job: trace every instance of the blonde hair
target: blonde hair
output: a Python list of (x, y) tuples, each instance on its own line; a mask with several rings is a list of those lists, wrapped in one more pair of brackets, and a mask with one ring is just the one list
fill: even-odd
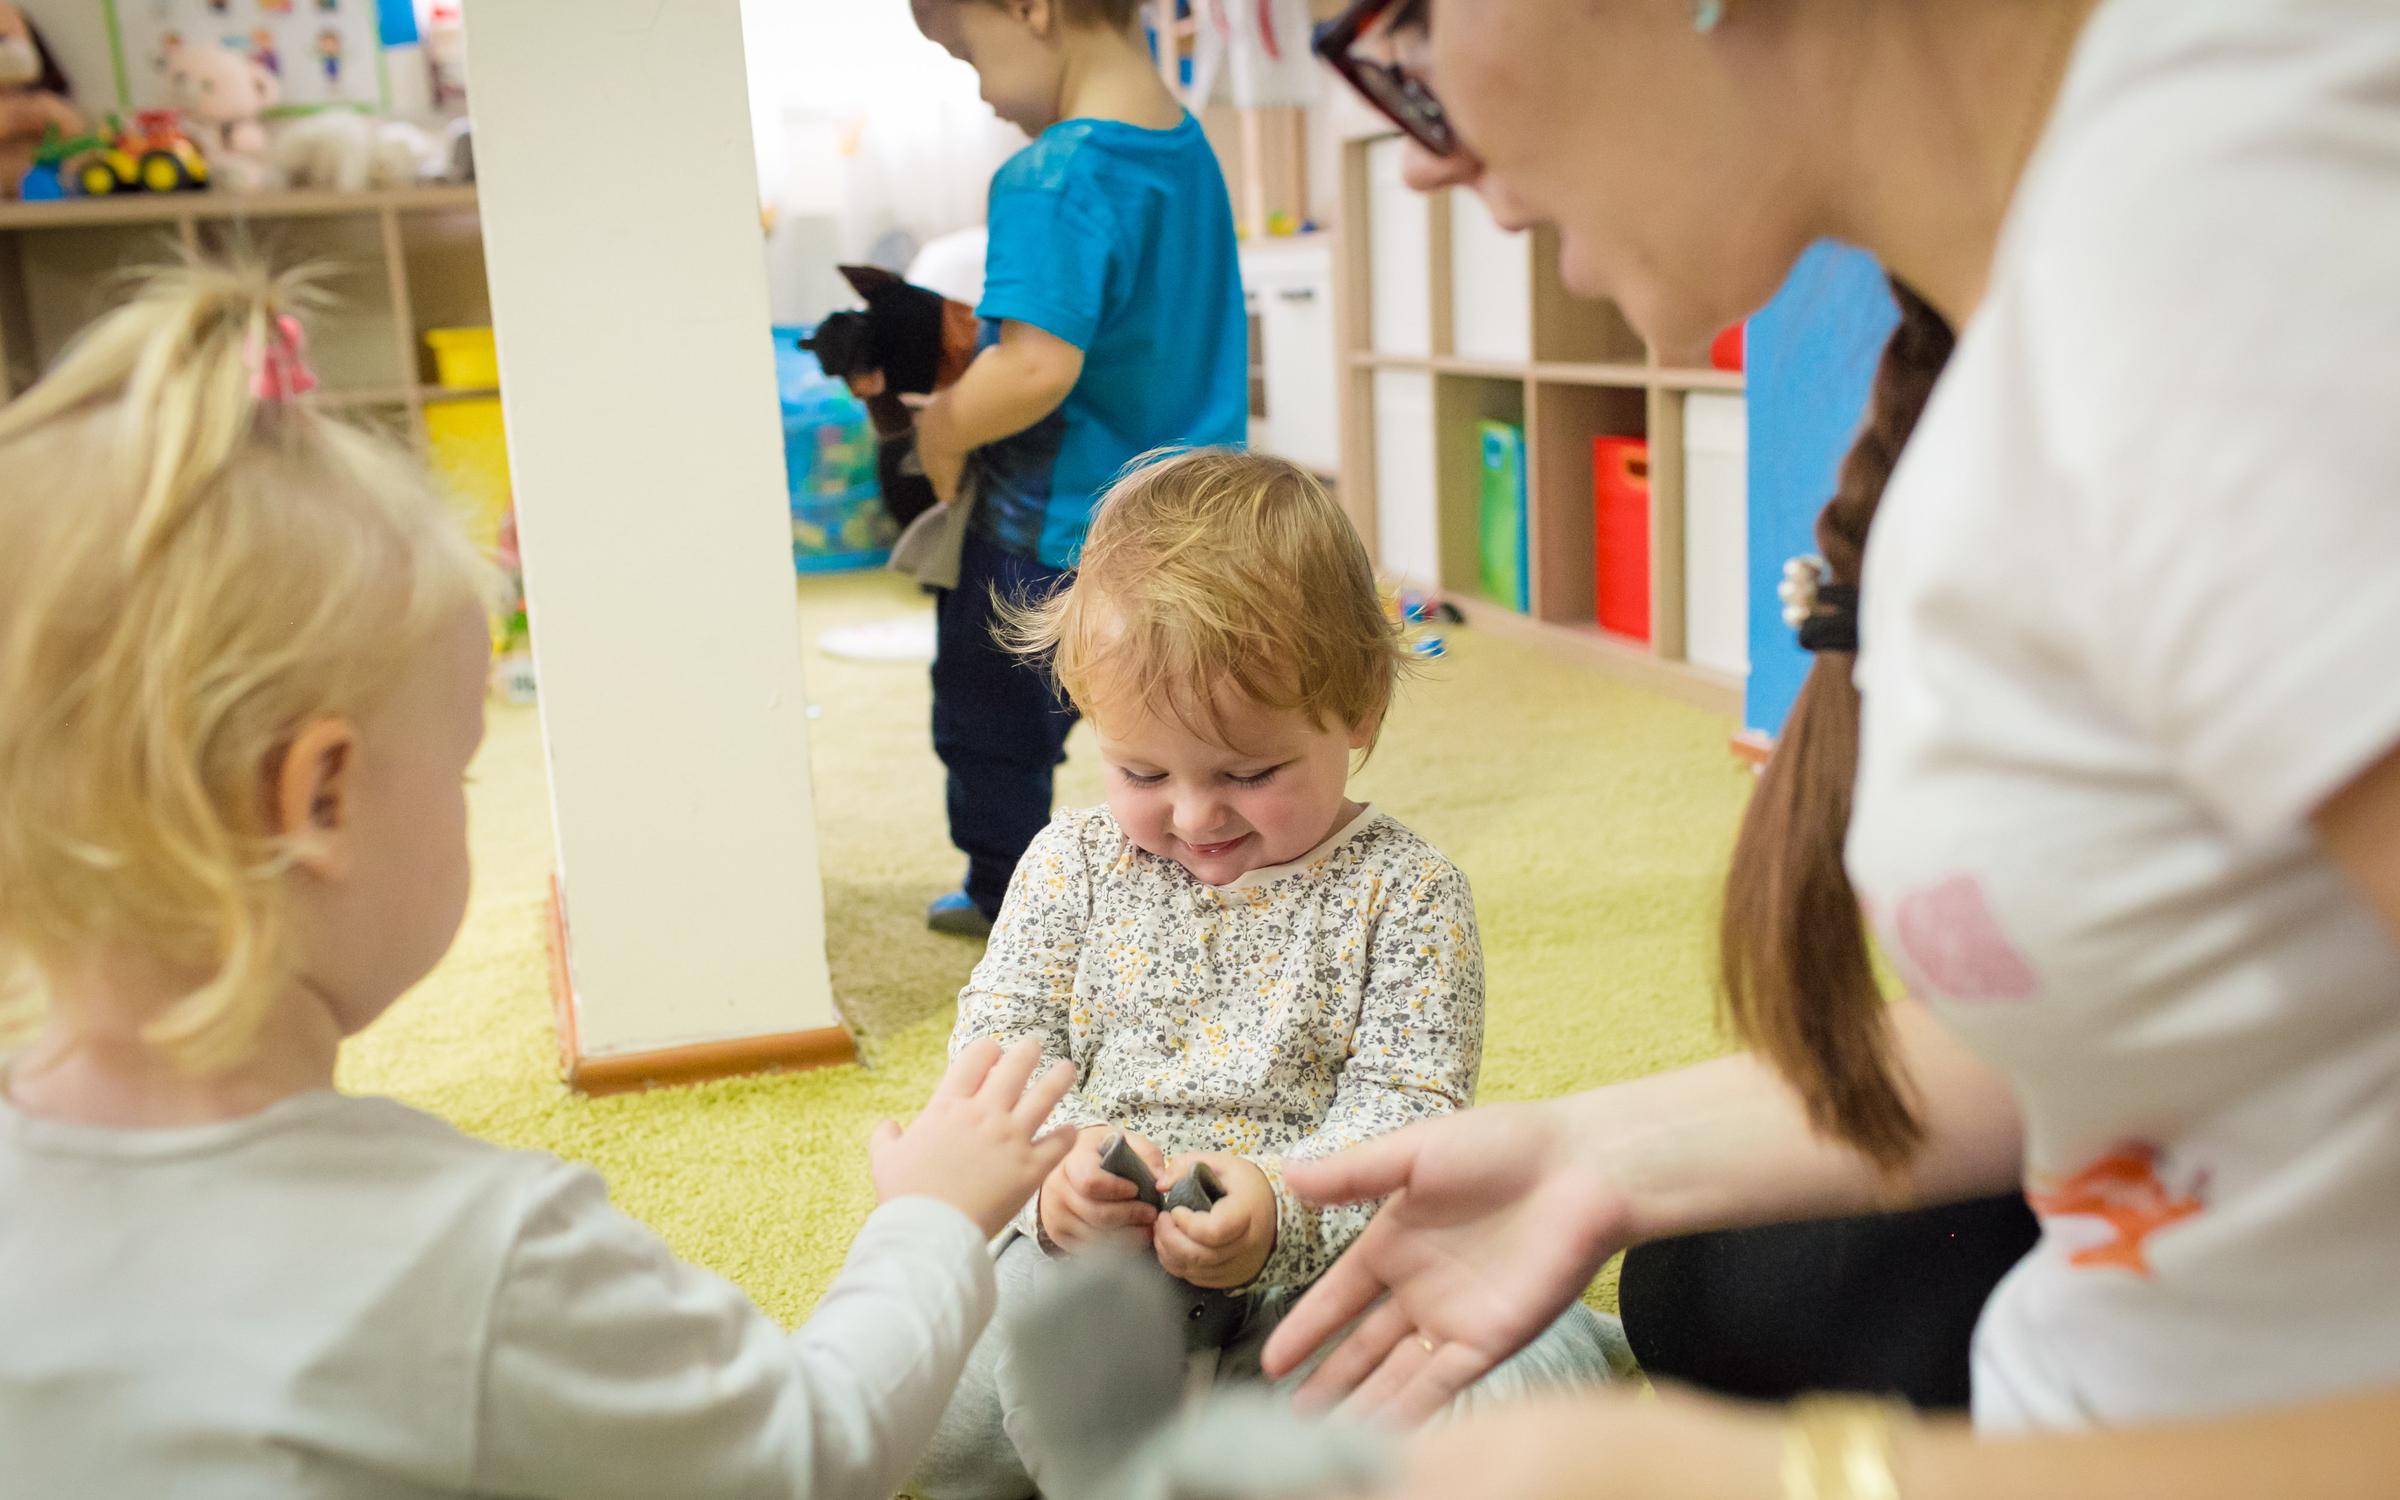
[(1014, 652), (1047, 661), (1061, 690), (1085, 713), (1099, 719), (1125, 707), (1140, 707), (1230, 748), (1220, 705), (1229, 690), (1266, 709), (1305, 711), (1322, 727), (1379, 729), (1410, 655), (1401, 627), (1384, 602), (1364, 545), (1348, 519), (1313, 475), (1281, 459), (1236, 450), (1196, 449), (1139, 459), (1102, 499), (1072, 581), (1043, 601), (1001, 601), (1001, 639)]
[(21, 1029), (57, 1003), (50, 976), (102, 952), (140, 958), (195, 982), (146, 1026), (144, 1038), (197, 1071), (240, 1058), (294, 963), (284, 891), (292, 844), (275, 826), (267, 789), (280, 753), (310, 720), (363, 712), (435, 630), (468, 604), (491, 599), (490, 574), (418, 465), (388, 442), (307, 406), (258, 394), (257, 357), (311, 301), (305, 277), (199, 264), (147, 274), (29, 392), (0, 410), (0, 827), (0, 1020)]

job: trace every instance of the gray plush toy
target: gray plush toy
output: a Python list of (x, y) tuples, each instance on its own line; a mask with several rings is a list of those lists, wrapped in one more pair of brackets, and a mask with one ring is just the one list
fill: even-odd
[(1392, 1437), (1368, 1426), (1301, 1418), (1286, 1393), (1254, 1385), (1210, 1395), (1183, 1411), (1187, 1359), (1179, 1329), (1185, 1315), (1174, 1286), (1139, 1258), (1096, 1252), (1076, 1257), (1007, 1316), (1002, 1329), (1025, 1396), (1018, 1439), (1025, 1452), (1042, 1454), (1039, 1477), (1046, 1500), (1301, 1500), (1305, 1497), (1367, 1495), (1382, 1489), (1393, 1473)]

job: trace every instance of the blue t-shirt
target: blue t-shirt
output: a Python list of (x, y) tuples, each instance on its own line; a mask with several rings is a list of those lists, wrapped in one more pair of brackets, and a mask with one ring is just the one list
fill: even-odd
[(1119, 122), (1076, 119), (1054, 125), (1002, 167), (991, 186), (983, 316), (986, 342), (996, 338), (1000, 319), (1030, 323), (1084, 351), (1081, 379), (1058, 410), (1025, 431), (978, 450), (969, 459), (977, 490), (976, 527), (1003, 549), (1059, 569), (1075, 564), (1099, 496), (1132, 459), (1161, 446), (1242, 444), (1247, 436), (1247, 326), (1229, 197), (1215, 156), (1196, 118), (1188, 114), (1171, 130), (1150, 130)]

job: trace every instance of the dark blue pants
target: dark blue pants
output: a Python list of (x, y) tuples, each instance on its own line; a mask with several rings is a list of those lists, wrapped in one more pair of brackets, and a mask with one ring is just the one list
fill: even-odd
[(1051, 818), (1055, 767), (1063, 761), (1065, 740), (1078, 715), (1052, 688), (1044, 665), (1026, 662), (1003, 649), (993, 637), (995, 587), (1005, 599), (1044, 598), (1067, 575), (1005, 551), (972, 530), (964, 543), (957, 589), (937, 594), (937, 656), (932, 670), (934, 745), (947, 770), (947, 808), (951, 840), (969, 859), (966, 890), (986, 916), (996, 916), (1020, 856)]

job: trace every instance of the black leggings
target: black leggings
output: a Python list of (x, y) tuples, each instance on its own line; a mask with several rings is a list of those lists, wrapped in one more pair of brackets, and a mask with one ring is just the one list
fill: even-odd
[(1621, 1313), (1634, 1353), (1648, 1375), (1737, 1398), (1782, 1401), (1814, 1390), (1896, 1396), (1928, 1412), (1964, 1409), (1969, 1399), (1969, 1343), (1977, 1317), (1997, 1282), (2035, 1244), (2039, 1223), (2016, 1194), (1920, 1211), (1705, 1234), (1642, 1246), (1628, 1253), (1621, 1272)]

